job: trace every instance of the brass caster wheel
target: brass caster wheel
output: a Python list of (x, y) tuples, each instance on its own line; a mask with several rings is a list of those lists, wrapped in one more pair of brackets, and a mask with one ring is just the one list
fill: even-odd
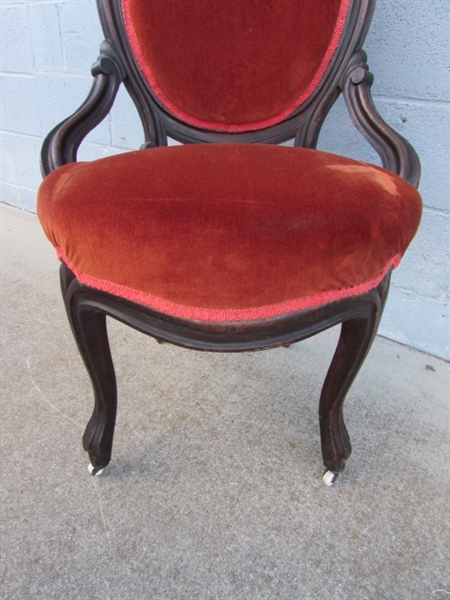
[(88, 466), (88, 473), (94, 476), (100, 476), (103, 471), (103, 468), (99, 469), (97, 469), (90, 463)]
[(328, 487), (333, 487), (333, 486), (336, 481), (339, 474), (339, 473), (334, 472), (329, 470), (326, 470), (324, 474), (322, 479), (324, 484)]

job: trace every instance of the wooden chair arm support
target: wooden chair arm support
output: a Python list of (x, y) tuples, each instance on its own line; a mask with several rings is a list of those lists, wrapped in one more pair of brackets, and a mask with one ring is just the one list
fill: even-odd
[(44, 177), (57, 168), (67, 163), (76, 161), (78, 148), (86, 135), (100, 123), (110, 111), (120, 85), (124, 78), (124, 72), (117, 58), (113, 46), (106, 40), (100, 45), (100, 53), (91, 70), (94, 80), (90, 91), (85, 101), (74, 113), (59, 124), (48, 134), (44, 141), (41, 152), (41, 172)]
[(421, 168), (418, 156), (412, 145), (386, 123), (376, 109), (371, 94), (371, 86), (373, 82), (373, 76), (366, 63), (367, 57), (363, 50), (359, 50), (355, 55), (344, 75), (341, 86), (350, 116), (355, 126), (376, 150), (382, 161), (383, 166), (401, 176), (415, 187), (419, 184)]

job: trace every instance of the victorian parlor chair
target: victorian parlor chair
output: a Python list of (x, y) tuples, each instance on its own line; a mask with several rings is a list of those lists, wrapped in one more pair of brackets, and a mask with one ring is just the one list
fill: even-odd
[[(387, 296), (390, 277), (416, 232), (422, 211), (417, 187), (421, 165), (412, 146), (384, 122), (375, 109), (370, 92), (372, 80), (362, 46), (374, 8), (373, 0), (96, 0), (105, 37), (97, 62), (92, 66), (93, 84), (87, 99), (75, 113), (53, 129), (44, 142), (41, 159), (44, 178), (38, 197), (38, 216), (61, 261), (61, 287), (70, 323), (95, 391), (95, 407), (82, 441), (90, 457), (90, 472), (97, 475), (110, 461), (116, 411), (116, 381), (107, 337), (106, 316), (112, 317), (159, 340), (198, 350), (229, 352), (251, 351), (288, 345), (341, 323), (340, 338), (321, 392), (319, 408), (325, 484), (331, 485), (352, 452), (343, 417), (343, 401), (373, 341)], [(76, 163), (77, 150), (85, 135), (108, 115), (121, 82), (126, 87), (141, 117), (145, 141), (139, 150), (89, 162)], [(379, 153), (384, 169), (315, 149), (323, 120), (341, 92), (354, 124)], [(167, 146), (168, 136), (185, 145)], [(293, 139), (293, 147), (277, 145)]]

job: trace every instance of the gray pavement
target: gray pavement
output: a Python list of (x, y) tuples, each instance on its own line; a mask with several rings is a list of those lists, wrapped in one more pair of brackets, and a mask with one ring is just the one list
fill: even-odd
[(321, 382), (334, 349), (336, 329), (286, 349), (239, 355), (203, 354), (160, 344), (113, 321), (110, 332), (119, 385), (119, 409), (112, 463), (100, 478), (89, 476), (80, 437), (92, 409), (92, 391), (70, 333), (59, 292), (58, 265), (54, 251), (44, 237), (35, 216), (3, 205), (1, 209), (2, 370), (1, 419), (1, 599), (126, 599), (441, 600), (450, 599), (449, 484), (449, 370), (446, 362), (379, 337), (346, 401), (346, 419), (353, 445), (353, 455), (335, 487), (328, 490), (321, 482), (322, 471), (317, 412)]

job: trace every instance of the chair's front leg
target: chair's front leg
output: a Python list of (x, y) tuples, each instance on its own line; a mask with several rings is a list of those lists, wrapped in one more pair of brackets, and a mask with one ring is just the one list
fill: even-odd
[(319, 411), (323, 461), (327, 470), (324, 475), (324, 483), (329, 486), (333, 485), (338, 473), (344, 469), (345, 463), (351, 453), (351, 446), (349, 436), (343, 418), (343, 404), (348, 391), (362, 365), (376, 333), (381, 315), (377, 314), (368, 319), (362, 318), (348, 320), (343, 322), (337, 347), (322, 388)]
[(117, 391), (115, 374), (108, 339), (105, 314), (86, 302), (81, 286), (63, 262), (61, 269), (61, 285), (67, 312), (73, 333), (93, 386), (95, 398), (94, 410), (83, 437), (83, 447), (89, 453), (90, 461), (89, 470), (93, 475), (97, 474), (110, 463), (117, 406)]

